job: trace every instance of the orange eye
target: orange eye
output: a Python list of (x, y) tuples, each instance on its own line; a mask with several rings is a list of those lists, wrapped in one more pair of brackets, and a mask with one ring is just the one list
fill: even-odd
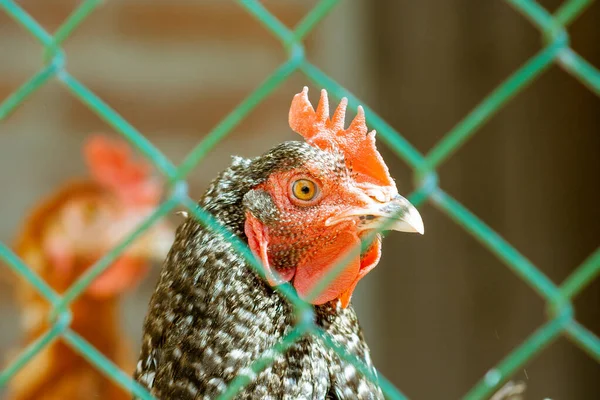
[(294, 181), (292, 185), (292, 194), (298, 199), (304, 201), (311, 201), (316, 197), (318, 190), (316, 183), (310, 180), (306, 179), (299, 179)]

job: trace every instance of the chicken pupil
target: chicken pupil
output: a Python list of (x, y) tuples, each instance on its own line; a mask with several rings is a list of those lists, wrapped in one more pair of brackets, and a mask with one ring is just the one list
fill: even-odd
[(303, 185), (301, 189), (302, 193), (307, 194), (309, 194), (310, 190), (310, 189), (307, 185)]

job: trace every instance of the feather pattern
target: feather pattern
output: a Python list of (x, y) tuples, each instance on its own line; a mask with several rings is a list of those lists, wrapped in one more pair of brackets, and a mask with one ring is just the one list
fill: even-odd
[[(252, 361), (264, 355), (294, 328), (295, 311), (286, 298), (262, 280), (223, 237), (203, 227), (194, 218), (186, 217), (176, 234), (175, 242), (165, 262), (145, 320), (141, 352), (134, 377), (155, 396), (161, 399), (212, 399), (221, 394), (236, 376), (244, 373), (252, 380), (235, 399), (384, 399), (380, 388), (372, 383), (318, 339), (309, 335), (300, 339), (283, 354), (274, 357), (275, 362), (255, 376), (249, 367)], [(247, 241), (244, 231), (244, 195), (275, 171), (293, 168), (307, 161), (321, 163), (325, 169), (347, 171), (343, 155), (325, 151), (301, 142), (285, 142), (262, 156), (251, 160), (235, 157), (231, 166), (215, 179), (199, 203), (204, 208), (242, 240)], [(373, 369), (367, 345), (352, 306), (342, 309), (339, 300), (315, 307), (316, 324), (331, 335), (334, 341)]]

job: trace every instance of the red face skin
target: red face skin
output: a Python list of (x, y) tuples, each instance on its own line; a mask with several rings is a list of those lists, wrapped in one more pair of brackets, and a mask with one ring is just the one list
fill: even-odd
[[(366, 234), (364, 220), (356, 216), (331, 224), (329, 219), (353, 209), (370, 209), (376, 201), (370, 197), (348, 176), (340, 176), (305, 167), (300, 170), (273, 173), (267, 181), (260, 185), (255, 189), (267, 191), (278, 212), (278, 217), (271, 221), (265, 222), (258, 220), (252, 213), (247, 212), (245, 231), (249, 241), (249, 246), (261, 260), (266, 268), (268, 281), (272, 285), (291, 281), (300, 296), (314, 304), (323, 304), (339, 298), (344, 308), (349, 304), (353, 290), (360, 279), (376, 266), (381, 256), (381, 243), (378, 237), (366, 252), (360, 254), (360, 238)], [(352, 260), (322, 292), (313, 297), (306, 298), (317, 283), (350, 252), (354, 253)], [(308, 201), (299, 199), (294, 194), (292, 186), (299, 179), (306, 179), (314, 182), (317, 188), (314, 198)], [(273, 272), (279, 274), (280, 280), (273, 276)]]
[[(308, 87), (304, 87), (302, 91), (294, 96), (289, 113), (290, 127), (304, 138), (308, 144), (330, 155), (343, 155), (343, 160), (319, 166), (305, 165), (294, 170), (274, 173), (265, 182), (246, 195), (257, 196), (256, 209), (246, 211), (245, 231), (251, 249), (261, 260), (266, 270), (267, 280), (273, 285), (291, 281), (299, 296), (313, 304), (322, 304), (339, 299), (343, 308), (347, 307), (356, 283), (378, 264), (381, 253), (379, 236), (365, 252), (360, 253), (361, 238), (383, 220), (391, 220), (389, 230), (424, 233), (423, 222), (417, 210), (407, 200), (400, 196), (385, 164), (375, 145), (375, 131), (368, 132), (363, 108), (359, 106), (355, 117), (346, 130), (344, 124), (347, 99), (343, 99), (329, 119), (329, 102), (326, 90), (321, 90), (321, 98), (315, 111), (308, 98)], [(321, 293), (315, 295), (311, 292), (328, 272), (347, 256), (352, 259)], [(293, 183), (300, 179), (308, 179), (318, 188), (316, 195), (308, 199), (292, 190)]]

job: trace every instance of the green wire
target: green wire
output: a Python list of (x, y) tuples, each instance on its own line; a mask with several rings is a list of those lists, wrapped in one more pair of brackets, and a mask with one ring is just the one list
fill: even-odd
[[(570, 48), (567, 28), (592, 2), (588, 0), (566, 0), (553, 15), (533, 0), (505, 0), (541, 30), (546, 46), (504, 81), (438, 142), (426, 156), (417, 151), (403, 136), (351, 93), (306, 59), (303, 41), (341, 1), (337, 0), (320, 0), (292, 30), (283, 24), (257, 0), (236, 0), (244, 8), (278, 39), (290, 56), (262, 84), (224, 118), (188, 155), (177, 167), (141, 133), (65, 69), (65, 56), (61, 47), (83, 21), (101, 4), (101, 0), (84, 0), (70, 15), (54, 34), (50, 35), (22, 8), (13, 0), (0, 0), (0, 8), (35, 38), (42, 46), (44, 67), (0, 103), (0, 123), (52, 79), (56, 78), (78, 99), (104, 120), (144, 155), (170, 182), (174, 193), (148, 219), (75, 282), (61, 297), (5, 245), (0, 242), (0, 258), (18, 275), (29, 283), (53, 306), (51, 328), (23, 350), (0, 374), (0, 387), (6, 386), (11, 378), (37, 354), (60, 337), (108, 377), (141, 399), (149, 400), (154, 398), (130, 377), (130, 372), (123, 372), (76, 333), (68, 329), (71, 317), (69, 306), (132, 242), (178, 204), (184, 205), (201, 224), (230, 240), (233, 250), (243, 256), (248, 264), (264, 277), (263, 267), (246, 245), (188, 197), (185, 179), (217, 144), (231, 132), (241, 121), (297, 71), (338, 99), (348, 97), (350, 107), (364, 106), (369, 127), (378, 131), (378, 138), (414, 170), (416, 190), (408, 199), (417, 206), (428, 200), (454, 220), (498, 257), (547, 301), (551, 319), (495, 367), (466, 395), (465, 399), (485, 399), (517, 370), (562, 333), (600, 363), (600, 338), (573, 319), (572, 299), (600, 274), (600, 247), (558, 287), (535, 266), (482, 221), (440, 188), (436, 169), (453, 154), (508, 102), (544, 72), (552, 63), (556, 63), (596, 94), (600, 95), (600, 71)], [(252, 363), (249, 368), (256, 374), (272, 363), (275, 354), (281, 354), (304, 335), (314, 334), (372, 381), (378, 381), (388, 399), (407, 399), (404, 395), (382, 376), (371, 371), (313, 323), (314, 312), (311, 306), (299, 298), (292, 286), (286, 283), (277, 288), (294, 306), (302, 321), (276, 347)], [(248, 376), (237, 376), (220, 398), (231, 399), (250, 382)], [(335, 277), (348, 261), (347, 257), (330, 270), (310, 295), (314, 296)], [(374, 231), (361, 246), (365, 246), (376, 236)]]

